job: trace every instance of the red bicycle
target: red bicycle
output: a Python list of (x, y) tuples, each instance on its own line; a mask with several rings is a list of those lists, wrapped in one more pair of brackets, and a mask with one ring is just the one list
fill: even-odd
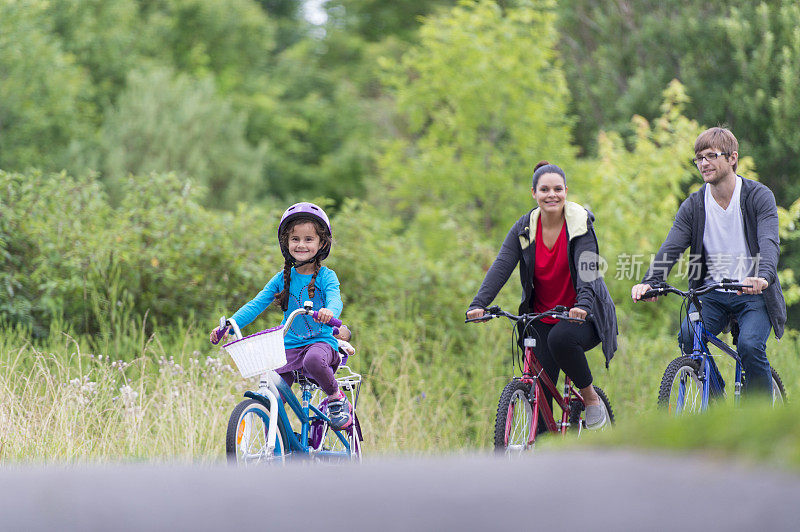
[[(540, 413), (548, 431), (565, 435), (569, 429), (578, 433), (585, 427), (583, 416), (585, 408), (584, 400), (567, 375), (564, 375), (563, 396), (544, 370), (535, 353), (537, 339), (532, 323), (545, 317), (583, 322), (581, 318), (570, 318), (566, 307), (559, 306), (542, 313), (531, 313), (518, 316), (504, 311), (497, 306), (486, 308), (483, 317), (464, 320), (470, 322), (486, 321), (504, 316), (516, 324), (513, 335), (522, 334), (522, 350), (517, 341), (512, 342), (512, 352), (515, 369), (521, 369), (521, 377), (514, 376), (503, 389), (499, 401), (495, 423), (494, 444), (496, 450), (508, 452), (527, 450), (534, 447), (537, 435)], [(607, 422), (600, 430), (608, 429), (615, 420), (608, 397), (602, 389), (593, 385), (606, 411)], [(545, 395), (545, 388), (549, 391), (555, 402), (562, 410), (561, 420), (557, 421)]]

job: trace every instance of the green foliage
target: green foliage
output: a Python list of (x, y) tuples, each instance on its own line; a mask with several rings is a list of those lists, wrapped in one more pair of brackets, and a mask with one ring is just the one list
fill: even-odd
[(270, 55), (274, 47), (274, 25), (262, 8), (253, 0), (162, 0), (154, 3), (144, 10), (146, 23), (141, 44), (144, 48), (143, 53), (192, 76), (204, 77), (212, 74), (217, 84), (223, 92), (239, 89), (246, 81), (259, 78), (269, 63)]
[(197, 180), (208, 189), (209, 195), (206, 202), (221, 205), (232, 202), (241, 197), (256, 199), (266, 195), (267, 190), (260, 178), (264, 159), (263, 149), (254, 149), (245, 139), (245, 117), (234, 110), (232, 104), (216, 95), (213, 80), (209, 78), (193, 79), (183, 75), (173, 76), (167, 68), (150, 71), (132, 73), (115, 109), (108, 114), (100, 133), (97, 164), (103, 171), (113, 193), (119, 193), (119, 183), (129, 174), (144, 175), (150, 172), (165, 172), (174, 171)]
[(402, 137), (391, 143), (380, 161), (382, 183), (398, 210), (414, 214), (420, 205), (435, 205), (437, 209), (450, 208), (466, 221), (481, 221), (486, 228), (495, 229), (500, 221), (503, 231), (510, 222), (509, 213), (518, 216), (532, 203), (525, 192), (530, 189), (531, 170), (537, 159), (547, 159), (567, 166), (574, 153), (569, 137), (570, 120), (567, 116), (566, 85), (553, 49), (557, 38), (553, 15), (545, 8), (551, 4), (542, 1), (539, 9), (527, 7), (501, 11), (493, 1), (465, 3), (449, 12), (429, 18), (420, 30), (420, 44), (407, 53), (397, 67), (386, 63), (387, 81), (396, 91), (397, 107), (404, 124)]
[[(367, 103), (360, 101), (359, 88), (347, 78), (336, 74), (337, 63), (331, 64), (329, 50), (326, 44), (312, 40), (303, 40), (280, 54), (270, 72), (271, 83), (268, 93), (253, 97), (249, 125), (249, 135), (252, 139), (263, 138), (267, 144), (267, 156), (265, 170), (266, 185), (271, 194), (281, 197), (295, 199), (301, 196), (325, 196), (340, 202), (346, 197), (361, 196), (363, 187), (363, 181), (370, 172), (374, 149), (372, 122), (363, 118), (372, 111)], [(347, 56), (346, 50), (340, 48), (337, 52)]]
[(408, 40), (414, 40), (422, 17), (434, 12), (439, 6), (451, 6), (457, 2), (450, 0), (397, 0), (389, 2), (378, 0), (329, 0), (324, 4), (329, 17), (329, 25), (334, 27), (339, 26), (362, 37), (366, 40), (374, 42), (383, 40), (390, 36), (396, 36)]
[(578, 121), (576, 136), (580, 145), (589, 148), (593, 146), (597, 131), (611, 129), (630, 134), (629, 117), (636, 113), (650, 120), (658, 115), (658, 101), (651, 97), (673, 78), (681, 80), (691, 101), (686, 106), (687, 114), (708, 127), (726, 123), (738, 135), (741, 145), (740, 154), (753, 155), (764, 182), (775, 191), (779, 204), (787, 205), (800, 194), (795, 177), (800, 170), (798, 154), (798, 87), (800, 83), (800, 6), (792, 0), (769, 0), (763, 2), (703, 0), (675, 3), (644, 1), (609, 4), (593, 0), (576, 0), (559, 3), (560, 47)]
[(85, 73), (50, 33), (45, 16), (45, 1), (0, 1), (0, 168), (21, 170), (31, 167), (58, 167), (66, 162), (71, 142), (81, 139), (89, 134), (89, 124), (94, 111), (89, 103), (93, 89)]
[(90, 176), (74, 180), (64, 174), (45, 176), (39, 173), (25, 175), (0, 172), (0, 248), (2, 252), (0, 259), (0, 319), (31, 327), (36, 335), (48, 334), (50, 320), (63, 316), (78, 326), (88, 320), (89, 290), (99, 288), (87, 286), (87, 282), (100, 258), (100, 251), (109, 240), (107, 225), (113, 217), (101, 188)]
[(66, 175), (14, 174), (0, 172), (1, 207), (0, 219), (0, 320), (26, 325), (38, 335), (46, 335), (54, 319), (74, 331), (98, 333), (107, 340), (118, 330), (148, 314), (151, 323), (175, 323), (197, 313), (203, 316), (226, 310), (242, 300), (239, 294), (228, 293), (228, 286), (253, 294), (266, 283), (265, 274), (281, 263), (270, 232), (253, 231), (253, 227), (272, 227), (276, 216), (270, 208), (250, 209), (241, 204), (236, 213), (211, 212), (199, 204), (206, 191), (173, 174), (152, 174), (146, 178), (132, 178), (126, 182), (120, 205), (112, 208), (97, 182), (90, 177), (74, 179)]
[[(651, 260), (667, 233), (690, 184), (698, 180), (692, 164), (686, 156), (687, 146), (691, 146), (701, 129), (697, 124), (681, 115), (687, 99), (683, 87), (679, 82), (673, 81), (663, 93), (662, 114), (652, 125), (639, 115), (632, 119), (631, 126), (636, 132), (630, 151), (620, 136), (612, 132), (599, 135), (599, 159), (594, 165), (582, 167), (571, 186), (583, 199), (585, 206), (594, 212), (601, 255), (607, 260), (609, 269), (604, 277), (618, 306), (618, 316), (641, 321), (643, 313), (649, 313), (647, 322), (672, 320), (671, 313), (660, 305), (633, 305), (630, 299), (630, 287), (641, 280)], [(671, 281), (685, 286), (687, 273), (685, 261), (672, 270)]]
[[(95, 108), (101, 110), (115, 101), (118, 94), (124, 88), (127, 75), (142, 59), (140, 42), (143, 23), (136, 3), (125, 0), (88, 0), (77, 2), (70, 0), (54, 0), (42, 3), (43, 10), (38, 18), (39, 24), (48, 23), (51, 35), (85, 72), (90, 77), (93, 89), (91, 95)], [(103, 116), (94, 116), (95, 120), (100, 120)]]

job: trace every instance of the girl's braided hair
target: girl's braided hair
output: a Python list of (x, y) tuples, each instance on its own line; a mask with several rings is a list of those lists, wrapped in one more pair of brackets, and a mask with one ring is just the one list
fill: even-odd
[[(332, 240), (330, 236), (316, 219), (311, 217), (301, 217), (292, 220), (286, 224), (279, 236), (281, 246), (288, 248), (288, 238), (293, 228), (300, 223), (312, 222), (316, 232), (320, 240), (320, 249), (332, 245)], [(284, 313), (288, 308), (288, 304), (290, 293), (291, 271), (294, 262), (285, 258), (284, 267), (284, 289), (276, 295), (274, 301), (278, 303)], [(308, 293), (309, 299), (313, 299), (315, 292), (315, 280), (321, 268), (321, 259), (315, 258), (313, 262), (314, 266), (314, 272), (308, 286)]]

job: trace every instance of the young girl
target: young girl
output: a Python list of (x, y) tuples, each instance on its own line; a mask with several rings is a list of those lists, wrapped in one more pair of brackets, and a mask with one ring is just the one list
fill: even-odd
[[(328, 217), (319, 206), (304, 201), (291, 206), (283, 214), (278, 227), (278, 240), (285, 262), (283, 271), (277, 273), (257, 296), (238, 310), (231, 318), (242, 328), (248, 325), (273, 302), (278, 303), (284, 313), (283, 324), (294, 309), (302, 308), (304, 301), (312, 301), (317, 312), (317, 319), (307, 315), (297, 315), (284, 339), (288, 364), (276, 370), (290, 386), (294, 381), (294, 371), (301, 369), (306, 376), (316, 381), (328, 397), (329, 416), (335, 429), (344, 429), (352, 423), (351, 409), (346, 397), (339, 389), (334, 374), (340, 363), (338, 344), (330, 326), (325, 325), (334, 317), (338, 318), (343, 308), (338, 277), (334, 272), (320, 263), (328, 256), (332, 243), (332, 231)], [(218, 327), (211, 332), (210, 339), (214, 342), (227, 335), (227, 330)], [(342, 326), (338, 337), (348, 341), (351, 333)]]

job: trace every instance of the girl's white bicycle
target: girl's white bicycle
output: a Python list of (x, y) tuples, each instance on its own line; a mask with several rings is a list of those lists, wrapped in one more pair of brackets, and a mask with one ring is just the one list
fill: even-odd
[[(293, 311), (283, 325), (243, 337), (235, 320), (220, 318), (221, 327), (231, 327), (236, 339), (222, 346), (230, 354), (243, 377), (247, 378), (260, 375), (259, 390), (245, 392), (246, 399), (238, 404), (231, 413), (226, 434), (226, 454), (229, 464), (246, 464), (279, 461), (298, 456), (337, 461), (361, 460), (362, 431), (356, 411), (361, 385), (361, 375), (352, 371), (347, 365), (349, 343), (340, 341), (341, 363), (335, 376), (340, 389), (347, 395), (353, 410), (353, 423), (345, 429), (334, 430), (327, 415), (327, 396), (317, 384), (298, 371), (297, 379), (302, 394), (299, 401), (290, 387), (274, 370), (286, 364), (286, 359), (283, 338), (297, 315), (316, 315), (311, 302), (307, 301), (303, 308)], [(328, 325), (340, 327), (342, 322), (334, 318)], [(294, 422), (289, 418), (285, 403), (295, 415)]]

